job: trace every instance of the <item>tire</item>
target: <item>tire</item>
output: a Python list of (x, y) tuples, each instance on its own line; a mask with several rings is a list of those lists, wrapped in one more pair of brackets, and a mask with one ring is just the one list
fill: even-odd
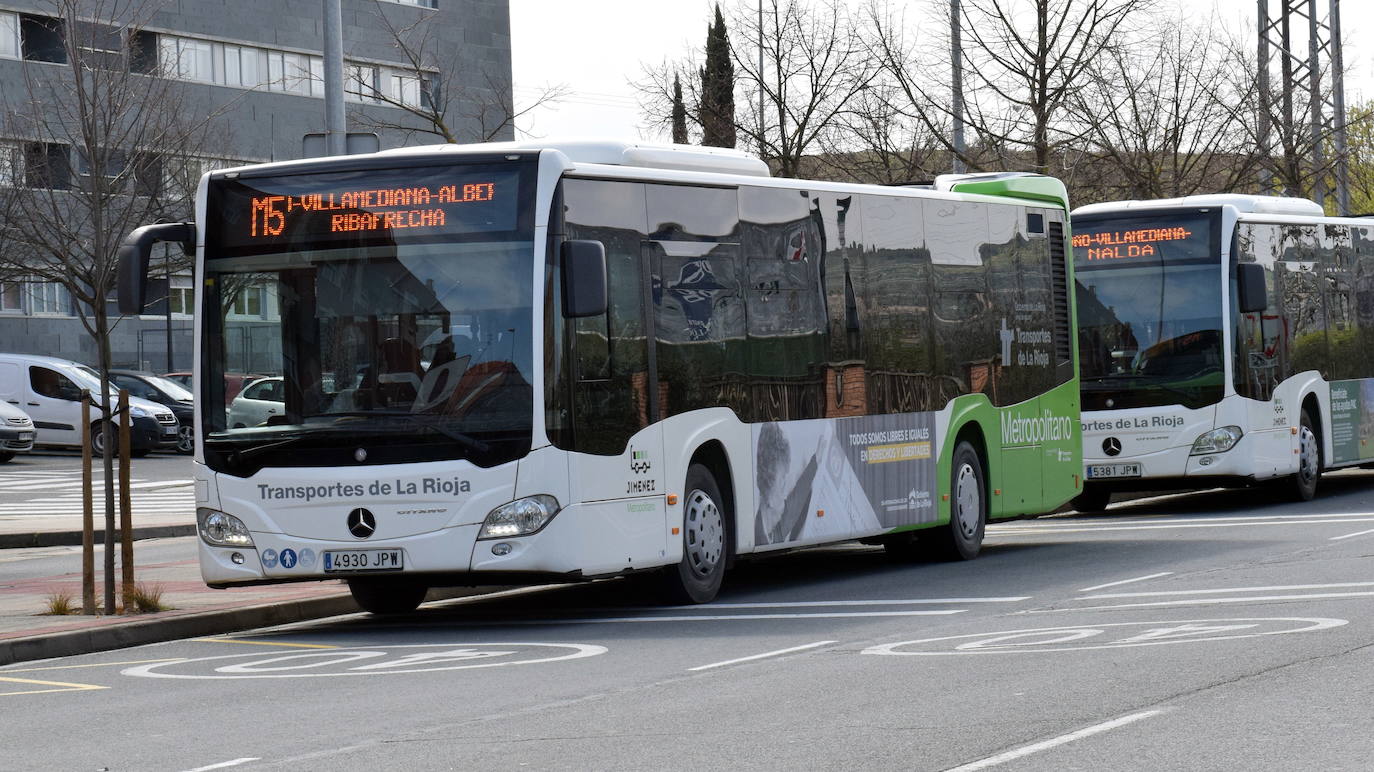
[(408, 613), (416, 610), (425, 597), (429, 589), (426, 585), (410, 582), (382, 581), (371, 579), (348, 579), (350, 594), (363, 610), (375, 615), (391, 615)]
[(979, 455), (972, 444), (961, 440), (952, 455), (950, 493), (950, 518), (948, 524), (922, 532), (918, 542), (930, 558), (941, 560), (971, 560), (979, 554), (985, 531), (987, 515), (987, 503), (985, 475)]
[(93, 457), (99, 458), (104, 456), (105, 440), (100, 422), (94, 422), (91, 427), (90, 442), (92, 454)]
[(681, 604), (700, 604), (714, 600), (721, 586), (729, 553), (729, 529), (722, 496), (711, 472), (702, 464), (692, 464), (688, 471), (683, 502), (683, 558), (678, 564), (666, 567), (663, 573), (665, 594), (670, 602)]
[(1298, 437), (1299, 447), (1299, 471), (1289, 478), (1288, 487), (1293, 497), (1299, 501), (1309, 501), (1314, 498), (1322, 471), (1323, 462), (1321, 444), (1313, 428), (1315, 422), (1305, 408), (1301, 413)]
[(194, 428), (188, 425), (182, 425), (179, 429), (176, 449), (178, 453), (185, 455), (193, 453), (194, 449)]
[(1101, 487), (1085, 485), (1083, 492), (1071, 500), (1070, 505), (1074, 510), (1080, 513), (1099, 513), (1107, 509), (1112, 495), (1110, 491)]
[(3, 452), (0, 452), (0, 463), (6, 463), (10, 461), (14, 458), (16, 454), (14, 452), (7, 451)]

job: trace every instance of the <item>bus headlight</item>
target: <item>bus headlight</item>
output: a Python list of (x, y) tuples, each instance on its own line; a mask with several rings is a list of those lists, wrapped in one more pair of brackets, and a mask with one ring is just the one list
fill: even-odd
[(559, 502), (553, 496), (541, 494), (520, 499), (503, 505), (493, 510), (487, 515), (477, 538), (481, 539), (502, 538), (532, 534), (544, 527), (560, 510)]
[(255, 547), (250, 533), (246, 526), (239, 518), (216, 510), (205, 508), (197, 508), (198, 531), (203, 541), (211, 546), (226, 547)]
[(1193, 444), (1190, 455), (1201, 455), (1225, 452), (1233, 448), (1243, 435), (1241, 427), (1232, 425), (1218, 428), (1200, 435)]

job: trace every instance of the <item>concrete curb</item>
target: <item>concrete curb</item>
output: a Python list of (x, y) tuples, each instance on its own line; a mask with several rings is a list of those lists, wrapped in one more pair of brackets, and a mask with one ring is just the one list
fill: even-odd
[[(27, 533), (0, 533), (0, 549), (7, 549), (82, 545), (83, 533), (79, 531), (58, 531)], [(135, 540), (196, 535), (197, 527), (193, 524), (178, 525), (137, 527), (132, 529), (132, 537)], [(104, 543), (104, 528), (94, 531), (96, 546)]]
[[(184, 614), (151, 619), (128, 618), (127, 622), (117, 622), (71, 631), (0, 640), (0, 666), (34, 660), (79, 655), (194, 637), (218, 635), (244, 630), (293, 623), (361, 611), (349, 593), (335, 595)], [(431, 601), (485, 594), (508, 588), (500, 587), (446, 588), (431, 591), (426, 600)]]

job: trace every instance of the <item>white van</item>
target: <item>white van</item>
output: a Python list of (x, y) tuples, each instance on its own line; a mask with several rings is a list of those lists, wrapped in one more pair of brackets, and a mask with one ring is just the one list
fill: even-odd
[[(36, 441), (38, 445), (81, 447), (81, 394), (84, 389), (91, 393), (96, 418), (101, 390), (99, 380), (75, 362), (48, 356), (13, 354), (0, 354), (0, 399), (22, 408), (32, 419), (37, 433)], [(177, 447), (178, 421), (169, 409), (159, 404), (131, 396), (129, 400), (132, 432), (131, 444), (134, 455), (144, 455), (153, 449)], [(92, 442), (94, 453), (103, 453), (103, 433), (98, 431), (98, 422), (93, 422)]]

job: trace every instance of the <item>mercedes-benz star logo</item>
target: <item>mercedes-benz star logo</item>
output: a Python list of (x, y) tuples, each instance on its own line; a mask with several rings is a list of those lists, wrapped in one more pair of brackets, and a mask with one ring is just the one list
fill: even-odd
[(347, 526), (352, 535), (360, 539), (368, 538), (375, 532), (376, 526), (375, 516), (367, 509), (363, 508), (354, 508), (347, 517)]
[(1108, 456), (1118, 456), (1123, 448), (1118, 438), (1113, 437), (1108, 437), (1103, 441), (1102, 446), (1103, 452)]

